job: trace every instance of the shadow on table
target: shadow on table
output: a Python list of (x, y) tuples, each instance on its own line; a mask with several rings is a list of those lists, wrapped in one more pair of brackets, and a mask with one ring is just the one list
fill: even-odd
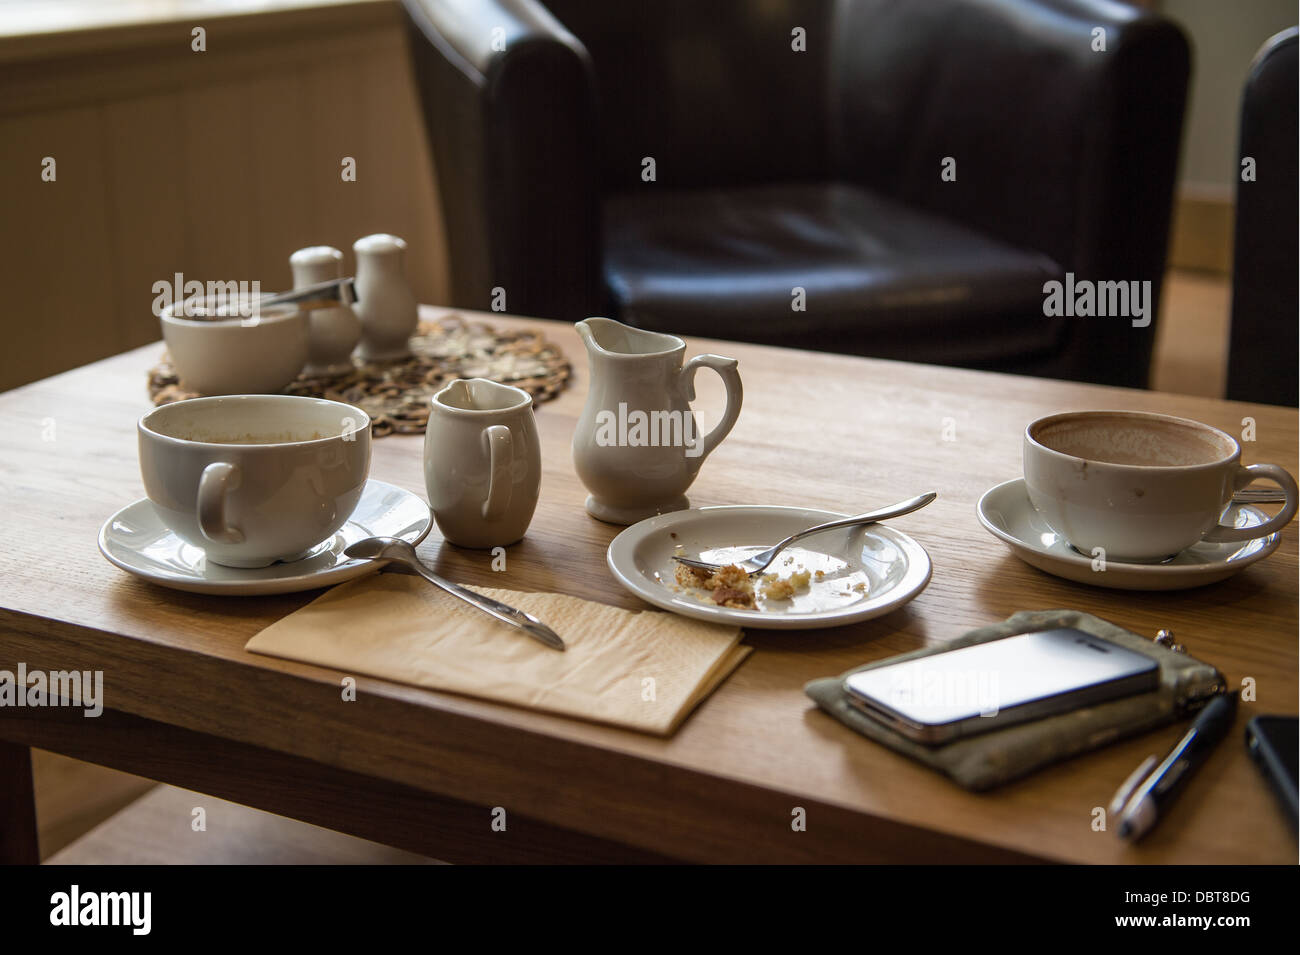
[(831, 653), (851, 648), (870, 647), (872, 652), (865, 654), (861, 660), (846, 662), (842, 669), (885, 656), (906, 652), (926, 645), (925, 622), (909, 605), (881, 617), (846, 626), (812, 630), (761, 630), (745, 628), (743, 642), (766, 654), (784, 654), (804, 658), (821, 653)]
[(160, 616), (182, 616), (190, 618), (219, 617), (230, 620), (252, 619), (263, 625), (294, 612), (326, 592), (327, 587), (280, 595), (224, 595), (202, 594), (177, 590), (124, 575), (108, 592), (109, 599), (126, 614), (138, 617), (142, 601), (158, 611)]
[(989, 565), (988, 571), (974, 582), (978, 605), (1004, 617), (1021, 610), (1070, 609), (1086, 611), (1132, 629), (1134, 625), (1110, 616), (1132, 610), (1146, 616), (1156, 613), (1182, 613), (1238, 606), (1246, 610), (1270, 589), (1258, 572), (1258, 565), (1246, 568), (1236, 575), (1223, 581), (1185, 590), (1151, 591), (1122, 590), (1070, 581), (1027, 566), (1013, 556), (1007, 555), (999, 563)]

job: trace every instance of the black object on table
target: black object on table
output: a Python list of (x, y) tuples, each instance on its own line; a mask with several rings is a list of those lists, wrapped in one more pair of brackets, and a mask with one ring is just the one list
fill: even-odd
[(1246, 741), (1249, 752), (1273, 790), (1293, 830), (1297, 829), (1298, 805), (1297, 757), (1300, 746), (1300, 719), (1293, 717), (1264, 715), (1252, 718), (1246, 726)]

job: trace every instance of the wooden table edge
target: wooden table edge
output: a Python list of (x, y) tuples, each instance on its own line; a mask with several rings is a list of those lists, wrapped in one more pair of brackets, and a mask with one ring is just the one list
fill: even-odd
[[(570, 832), (594, 841), (598, 860), (614, 845), (657, 861), (884, 863), (948, 862), (1009, 863), (1062, 861), (884, 817), (772, 787), (681, 766), (672, 767), (676, 784), (690, 782), (690, 792), (660, 793), (665, 767), (652, 759), (586, 740), (562, 739), (444, 705), (461, 697), (440, 693), (423, 705), (380, 694), (367, 697), (380, 711), (373, 723), (385, 724), (384, 716), (409, 717), (414, 710), (433, 720), (428, 735), (452, 738), (460, 745), (441, 748), (430, 738), (423, 747), (431, 757), (465, 758), (467, 741), (473, 733), (479, 760), (461, 765), (465, 786), (430, 778), (408, 766), (382, 763), (362, 770), (332, 747), (295, 748), (272, 719), (234, 719), (249, 732), (206, 734), (203, 716), (163, 691), (153, 699), (115, 700), (102, 717), (88, 718), (74, 708), (0, 709), (0, 738), (211, 794), (285, 815), (285, 803), (297, 806), (296, 818), (437, 857), (428, 844), (390, 839), (365, 827), (342, 827), (330, 813), (306, 812), (291, 798), (271, 798), (256, 787), (224, 788), (199, 769), (188, 769), (179, 757), (206, 739), (203, 748), (244, 747), (248, 760), (271, 767), (273, 755), (326, 776), (333, 773), (426, 794), (455, 808), (459, 819), (467, 806), (510, 808), (510, 779), (523, 786), (544, 772), (558, 749), (558, 766), (574, 772), (569, 785), (585, 792), (600, 790), (601, 776), (618, 779), (621, 788), (637, 788), (643, 803), (623, 808), (645, 819), (629, 831), (613, 824), (621, 807), (608, 802), (600, 808), (531, 802), (523, 815), (533, 832)], [(0, 632), (22, 653), (29, 670), (111, 670), (132, 664), (102, 652), (121, 636), (88, 627), (0, 608)], [(77, 735), (95, 735), (105, 715), (109, 726), (126, 718), (159, 728), (148, 746), (163, 754), (168, 733), (192, 738), (175, 746), (175, 769), (158, 778), (153, 767), (166, 764), (164, 756), (97, 758), (94, 745), (77, 743)], [(216, 685), (236, 685), (246, 662), (167, 647), (191, 665), (231, 672), (205, 675)], [(338, 684), (329, 677), (260, 669), (258, 678), (284, 681), (285, 688), (338, 695)], [(510, 752), (513, 773), (490, 787), (490, 798), (463, 798), (467, 784), (499, 775), (500, 759), (484, 759), (494, 745)], [(680, 817), (680, 797), (704, 804), (689, 815), (715, 820), (711, 833), (680, 833), (670, 823)], [(791, 809), (801, 807), (810, 821), (804, 832), (791, 827)], [(374, 679), (373, 685), (408, 693), (406, 686)], [(771, 840), (754, 842), (755, 827), (767, 828)], [(35, 634), (21, 623), (39, 622), (43, 633)], [(73, 667), (59, 650), (74, 654), (81, 665)], [(857, 847), (873, 845), (873, 852), (865, 857)], [(333, 739), (332, 733), (317, 733), (316, 739)]]

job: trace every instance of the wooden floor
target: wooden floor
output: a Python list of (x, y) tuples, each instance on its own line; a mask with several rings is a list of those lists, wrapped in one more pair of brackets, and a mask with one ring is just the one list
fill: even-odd
[(49, 865), (127, 864), (134, 865), (199, 864), (236, 865), (259, 864), (330, 865), (424, 865), (439, 864), (427, 858), (200, 794), (160, 784), (93, 830), (44, 860)]
[(155, 782), (35, 749), (32, 757), (41, 857), (46, 859), (131, 804), (156, 786)]
[(1224, 397), (1226, 381), (1231, 292), (1230, 284), (1223, 275), (1176, 270), (1168, 274), (1165, 284), (1152, 371), (1152, 388), (1159, 391), (1218, 398)]
[[(42, 858), (51, 863), (98, 862), (148, 863), (187, 862), (234, 863), (380, 863), (421, 864), (432, 861), (265, 813), (40, 751), (33, 755)], [(1171, 272), (1166, 280), (1152, 378), (1154, 390), (1221, 398), (1225, 384), (1230, 287), (1225, 277), (1204, 273)], [(206, 808), (207, 832), (191, 830), (192, 811), (197, 805)]]

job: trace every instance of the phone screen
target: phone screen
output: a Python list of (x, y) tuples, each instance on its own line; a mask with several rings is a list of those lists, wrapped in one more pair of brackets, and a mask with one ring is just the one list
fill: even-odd
[(848, 677), (844, 683), (853, 700), (872, 715), (888, 717), (896, 726), (920, 728), (945, 726), (978, 717), (993, 718), (987, 725), (969, 730), (993, 729), (1013, 720), (995, 718), (1025, 704), (1056, 699), (1060, 707), (1035, 707), (1034, 718), (1154, 687), (1159, 673), (1155, 659), (1073, 628), (1060, 628), (1017, 635), (859, 672)]

